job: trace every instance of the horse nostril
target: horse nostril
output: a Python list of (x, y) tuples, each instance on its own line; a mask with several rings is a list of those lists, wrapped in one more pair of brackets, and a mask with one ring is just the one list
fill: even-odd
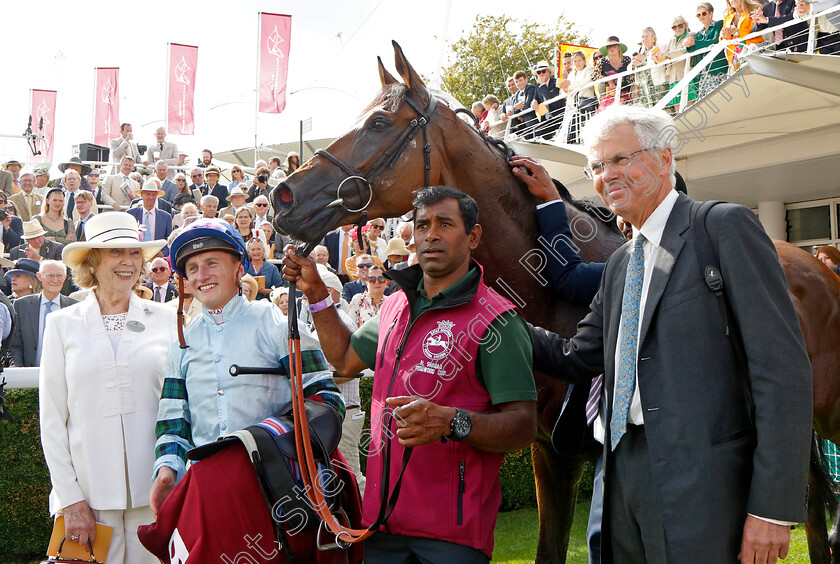
[(294, 206), (294, 196), (289, 186), (284, 182), (276, 187), (272, 194), (275, 210), (284, 215), (290, 211)]

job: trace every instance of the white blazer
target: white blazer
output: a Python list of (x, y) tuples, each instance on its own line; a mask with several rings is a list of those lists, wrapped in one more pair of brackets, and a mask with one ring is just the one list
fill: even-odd
[(84, 301), (48, 316), (45, 330), (39, 384), (41, 440), (53, 487), (50, 497), (50, 514), (84, 499), (95, 510), (120, 510), (128, 508), (126, 482), (130, 491), (130, 508), (149, 506), (152, 471), (155, 458), (155, 426), (168, 348), (177, 337), (175, 311), (170, 307), (131, 295), (126, 327), (121, 334), (116, 356), (105, 329), (97, 299), (92, 291)]

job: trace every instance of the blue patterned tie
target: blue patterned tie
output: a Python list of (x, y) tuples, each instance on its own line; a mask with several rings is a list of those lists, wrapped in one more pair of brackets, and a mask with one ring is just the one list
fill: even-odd
[(616, 376), (614, 406), (610, 424), (611, 450), (615, 450), (619, 441), (626, 431), (630, 405), (634, 393), (637, 362), (637, 345), (642, 289), (644, 278), (644, 254), (643, 245), (646, 239), (640, 233), (634, 241), (626, 274), (624, 291), (622, 299), (621, 336), (619, 364)]

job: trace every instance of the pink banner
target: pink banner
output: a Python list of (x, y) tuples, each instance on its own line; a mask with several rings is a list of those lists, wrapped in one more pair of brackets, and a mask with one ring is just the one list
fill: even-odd
[(291, 29), (291, 15), (260, 13), (259, 70), (259, 111), (267, 113), (281, 113), (285, 108)]
[(94, 121), (94, 133), (93, 142), (98, 146), (108, 147), (110, 140), (120, 136), (119, 125), (119, 68), (96, 68), (95, 102)]
[(170, 44), (167, 111), (167, 132), (172, 134), (189, 135), (194, 135), (194, 95), (198, 48), (193, 46), (174, 44)]
[(43, 135), (43, 139), (39, 139), (36, 143), (37, 150), (42, 154), (29, 156), (29, 166), (44, 162), (53, 162), (53, 144), (55, 128), (55, 112), (57, 95), (56, 91), (38, 90), (31, 90), (32, 98), (31, 112), (32, 124), (32, 132), (36, 135)]

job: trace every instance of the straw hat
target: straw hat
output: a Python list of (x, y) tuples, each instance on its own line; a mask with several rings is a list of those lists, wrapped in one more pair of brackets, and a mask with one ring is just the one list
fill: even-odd
[(386, 252), (386, 256), (394, 255), (407, 256), (411, 253), (410, 252), (406, 245), (404, 241), (401, 237), (395, 237), (389, 240)]
[(135, 293), (143, 300), (152, 300), (153, 296), (153, 291), (149, 288), (143, 285), (134, 288)]
[(72, 268), (82, 263), (91, 249), (128, 248), (140, 248), (145, 262), (151, 260), (166, 244), (165, 240), (139, 241), (139, 227), (137, 221), (128, 213), (100, 213), (89, 219), (85, 226), (86, 241), (70, 243), (63, 250), (62, 259), (65, 264)]
[(619, 41), (619, 38), (616, 36), (610, 36), (606, 44), (598, 49), (602, 55), (607, 56), (608, 47), (614, 45), (619, 45), (622, 55), (627, 51), (627, 46)]
[(3, 169), (8, 170), (9, 165), (17, 165), (21, 168), (23, 168), (23, 164), (16, 160), (12, 159), (2, 164)]
[(59, 164), (58, 168), (60, 172), (64, 173), (69, 165), (76, 165), (81, 167), (81, 175), (86, 176), (91, 170), (90, 166), (82, 163), (79, 157), (73, 156), (69, 161)]
[(156, 192), (158, 197), (162, 197), (166, 194), (164, 191), (159, 189), (155, 180), (149, 179), (144, 182), (141, 188), (134, 191), (135, 196), (142, 196), (142, 192)]
[(33, 219), (23, 223), (24, 233), (22, 238), (25, 240), (38, 237), (46, 234), (46, 233), (42, 225), (38, 219)]
[(249, 301), (252, 301), (256, 298), (258, 289), (258, 284), (255, 278), (249, 274), (245, 274), (241, 279), (242, 284), (246, 285), (250, 288), (251, 292), (248, 298)]
[(534, 68), (532, 72), (532, 74), (536, 75), (537, 71), (547, 69), (551, 71), (552, 69), (548, 62), (544, 60), (540, 60)]
[(247, 198), (248, 194), (243, 191), (239, 185), (236, 185), (230, 192), (226, 199), (230, 202), (233, 196), (242, 196)]
[(221, 173), (220, 169), (216, 166), (208, 166), (204, 171), (205, 177), (209, 174), (216, 174), (221, 177)]

